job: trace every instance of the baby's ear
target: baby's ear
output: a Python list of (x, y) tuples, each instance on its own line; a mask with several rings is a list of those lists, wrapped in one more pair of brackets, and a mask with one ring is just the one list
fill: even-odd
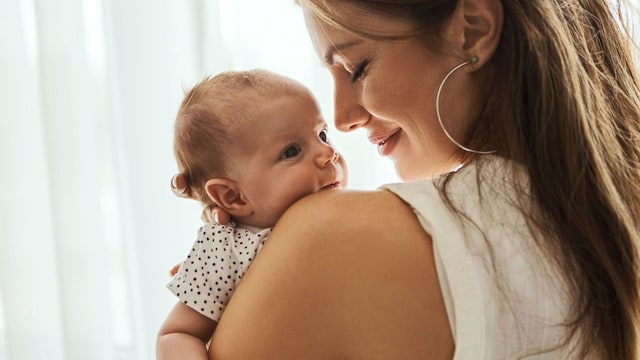
[(231, 216), (238, 217), (248, 216), (252, 213), (252, 209), (249, 203), (245, 201), (237, 183), (233, 180), (222, 178), (211, 178), (205, 184), (205, 189), (210, 199), (218, 206), (230, 214)]

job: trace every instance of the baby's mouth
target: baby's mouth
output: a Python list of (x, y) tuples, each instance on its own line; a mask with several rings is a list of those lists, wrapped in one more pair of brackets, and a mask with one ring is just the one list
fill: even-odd
[(340, 188), (340, 182), (336, 181), (334, 182), (333, 182), (324, 186), (319, 190), (321, 191), (328, 190)]

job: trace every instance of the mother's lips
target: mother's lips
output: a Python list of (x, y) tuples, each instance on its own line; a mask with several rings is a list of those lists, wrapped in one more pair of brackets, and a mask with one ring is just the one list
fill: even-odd
[(381, 134), (373, 134), (368, 137), (369, 141), (374, 144), (379, 146), (385, 144), (389, 138), (390, 138), (400, 131), (400, 129), (395, 129), (395, 130)]
[(401, 128), (397, 128), (394, 130), (379, 134), (369, 136), (369, 141), (376, 145), (378, 151), (381, 156), (390, 156), (398, 142), (399, 135), (401, 132)]

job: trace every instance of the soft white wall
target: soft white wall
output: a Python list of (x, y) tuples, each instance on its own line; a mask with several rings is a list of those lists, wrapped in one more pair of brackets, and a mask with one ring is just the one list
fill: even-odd
[[(51, 202), (49, 197), (50, 181), (48, 177), (49, 169), (44, 157), (46, 152), (44, 124), (40, 121), (42, 112), (38, 74), (36, 35), (31, 17), (21, 14), (34, 12), (31, 4), (2, 1), (0, 5), (0, 14), (9, 14), (13, 16), (0, 16), (0, 66), (3, 75), (0, 84), (0, 160), (1, 167), (0, 186), (2, 193), (0, 203), (0, 274), (4, 318), (2, 324), (12, 324), (8, 331), (3, 333), (7, 348), (0, 349), (0, 359), (8, 358), (8, 352), (12, 353), (12, 359), (35, 359), (46, 353), (49, 359), (63, 359), (64, 338), (62, 334), (61, 315), (62, 308), (59, 297), (55, 258), (50, 255), (54, 250), (54, 227)], [(28, 276), (29, 269), (39, 269), (39, 277)], [(32, 340), (38, 338), (39, 349), (34, 347)], [(20, 296), (8, 296), (8, 294), (20, 294)]]
[(182, 85), (199, 79), (197, 30), (195, 2), (159, 1), (142, 0), (133, 2), (126, 0), (113, 0), (106, 9), (112, 21), (109, 30), (111, 97), (114, 110), (118, 173), (118, 184), (121, 191), (122, 224), (123, 228), (122, 245), (128, 255), (125, 261), (131, 311), (137, 334), (142, 340), (141, 356), (150, 359), (157, 329), (175, 300), (168, 295), (164, 285), (168, 280), (167, 271), (169, 266), (182, 258), (188, 246), (184, 239), (193, 239), (199, 214), (196, 204), (173, 196), (168, 187), (170, 177), (175, 171), (172, 147), (173, 120), (182, 96)]

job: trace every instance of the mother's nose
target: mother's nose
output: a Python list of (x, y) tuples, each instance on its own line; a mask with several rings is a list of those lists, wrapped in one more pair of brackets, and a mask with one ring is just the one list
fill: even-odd
[(369, 114), (361, 104), (361, 93), (359, 88), (352, 84), (342, 85), (336, 84), (334, 91), (334, 122), (337, 129), (344, 132), (349, 132), (361, 127), (366, 124), (369, 118)]

